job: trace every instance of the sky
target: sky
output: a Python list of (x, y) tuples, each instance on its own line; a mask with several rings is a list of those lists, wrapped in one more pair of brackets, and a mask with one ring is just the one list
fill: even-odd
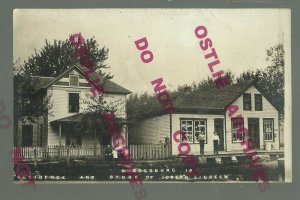
[[(80, 32), (84, 38), (90, 38), (94, 36), (100, 46), (110, 48), (106, 64), (112, 67), (108, 70), (114, 75), (113, 81), (118, 84), (133, 92), (153, 92), (152, 80), (162, 77), (166, 86), (170, 90), (176, 89), (177, 85), (196, 83), (211, 75), (204, 57), (208, 52), (200, 49), (199, 44), (200, 39), (196, 37), (194, 32), (195, 28), (201, 25), (206, 27), (208, 32), (207, 36), (211, 39), (220, 61), (218, 68), (227, 71), (231, 71), (237, 75), (249, 69), (262, 69), (268, 66), (266, 59), (266, 50), (279, 43), (283, 44), (287, 53), (290, 47), (290, 12), (286, 9), (15, 9), (14, 14), (14, 26), (13, 49), (14, 61), (19, 58), (25, 61), (37, 48), (38, 52), (45, 43), (45, 39), (51, 42), (55, 40), (67, 40), (71, 34)], [(148, 49), (155, 55), (151, 63), (143, 63), (140, 58), (141, 51), (136, 48), (134, 42), (144, 37), (148, 38)]]

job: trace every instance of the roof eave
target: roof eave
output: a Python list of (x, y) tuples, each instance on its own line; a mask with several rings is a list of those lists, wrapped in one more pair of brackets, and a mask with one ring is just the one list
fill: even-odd
[[(201, 114), (218, 115), (224, 115), (225, 111), (225, 110), (221, 108), (213, 109), (194, 108), (176, 108), (175, 106), (174, 110), (175, 110), (172, 114)], [(144, 114), (133, 116), (128, 118), (128, 119), (133, 120), (137, 119), (138, 120), (143, 119), (147, 119), (151, 118), (168, 114), (170, 114), (171, 113), (165, 113), (161, 110), (162, 111), (154, 111)]]
[[(58, 80), (67, 73), (71, 71), (74, 68), (78, 69), (82, 76), (84, 76), (88, 81), (89, 77), (76, 65), (75, 65), (71, 67), (57, 77), (46, 85), (41, 88), (41, 89), (44, 88), (44, 89), (49, 87), (50, 86), (56, 81)], [(116, 94), (123, 94), (127, 95), (132, 93), (132, 92), (126, 89), (128, 91), (124, 92), (120, 92), (110, 91), (105, 91), (105, 93), (111, 94), (115, 93)], [(92, 83), (97, 89), (98, 87), (98, 86), (95, 82), (91, 81), (90, 83)], [(98, 73), (97, 75), (99, 76)]]

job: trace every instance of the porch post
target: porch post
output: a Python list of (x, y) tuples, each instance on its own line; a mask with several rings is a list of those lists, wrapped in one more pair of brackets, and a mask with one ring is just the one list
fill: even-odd
[(61, 157), (61, 123), (59, 123), (59, 157)]
[(94, 134), (94, 156), (96, 156), (96, 149), (97, 145), (96, 140), (97, 140), (96, 133), (96, 129), (95, 127)]
[(128, 137), (128, 125), (126, 124), (124, 124), (125, 128), (125, 136), (126, 144), (129, 148)]
[(59, 145), (61, 148), (61, 123), (59, 123)]
[(95, 127), (94, 134), (94, 144), (95, 148), (97, 145), (97, 141), (95, 140), (97, 140), (96, 133), (96, 129)]

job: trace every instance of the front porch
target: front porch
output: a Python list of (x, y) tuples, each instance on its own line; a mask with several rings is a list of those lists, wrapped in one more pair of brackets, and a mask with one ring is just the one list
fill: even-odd
[[(102, 123), (100, 119), (94, 121), (84, 117), (88, 114), (81, 113), (77, 114), (55, 120), (49, 123), (50, 127), (50, 134), (48, 134), (48, 140), (50, 137), (50, 141), (48, 141), (48, 146), (53, 146), (58, 145), (56, 146), (75, 147), (80, 147), (84, 148), (95, 147), (100, 148), (101, 145), (112, 145), (112, 139), (110, 135)], [(125, 119), (118, 119), (119, 123), (122, 128), (121, 131), (121, 135), (123, 135), (126, 140), (127, 145), (128, 138), (127, 127), (127, 123)], [(76, 129), (80, 123), (87, 124), (86, 127), (80, 129)], [(90, 116), (95, 118), (99, 116)], [(103, 126), (102, 128), (101, 123)]]

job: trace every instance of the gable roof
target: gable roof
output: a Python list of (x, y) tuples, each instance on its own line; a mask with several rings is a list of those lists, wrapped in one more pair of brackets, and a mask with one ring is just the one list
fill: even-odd
[(233, 103), (236, 99), (244, 93), (250, 86), (254, 84), (253, 80), (249, 81), (245, 81), (244, 83), (231, 85), (221, 89), (218, 89), (214, 87), (208, 88), (204, 88), (201, 90), (197, 92), (192, 92), (194, 93), (183, 95), (185, 96), (180, 96), (173, 101), (173, 105), (176, 112), (176, 109), (190, 109), (211, 110), (222, 110)]
[(52, 77), (44, 77), (36, 76), (32, 76), (32, 80), (33, 78), (35, 82), (35, 87), (36, 91), (38, 91), (43, 88), (46, 88), (44, 87), (56, 78)]
[(172, 102), (175, 109), (181, 110), (188, 109), (199, 109), (204, 111), (215, 110), (224, 110), (241, 96), (250, 86), (254, 86), (269, 102), (276, 110), (280, 110), (278, 107), (272, 100), (262, 89), (256, 82), (255, 80), (250, 80), (242, 83), (234, 84), (221, 89), (218, 89), (214, 87), (210, 88), (206, 88), (194, 93), (183, 96), (180, 96)]
[[(185, 113), (189, 114), (193, 113), (198, 114), (224, 114), (227, 107), (239, 98), (250, 86), (254, 86), (274, 107), (275, 109), (279, 110), (278, 107), (271, 100), (261, 88), (254, 80), (250, 80), (242, 83), (234, 84), (221, 89), (218, 89), (215, 87), (204, 88), (196, 92), (188, 93), (184, 95), (179, 96), (175, 99), (172, 100), (175, 113)], [(129, 116), (131, 119), (136, 117), (141, 118), (147, 118), (164, 114), (162, 111), (162, 108), (158, 108), (147, 113), (143, 113), (138, 116)]]
[[(106, 79), (103, 78), (99, 75), (95, 73), (91, 74), (89, 78), (84, 72), (86, 70), (88, 70), (88, 68), (75, 65), (72, 67), (71, 67), (56, 77), (39, 77), (37, 76), (33, 78), (37, 79), (36, 89), (39, 90), (43, 88), (46, 88), (52, 85), (57, 81), (62, 78), (65, 74), (69, 73), (71, 70), (75, 70), (77, 71), (88, 80), (89, 79), (95, 80), (93, 79), (98, 78), (101, 80), (105, 93), (111, 93), (128, 94), (132, 93), (132, 92), (121, 86), (115, 83), (110, 80)], [(94, 82), (93, 84), (97, 87), (97, 86)]]

